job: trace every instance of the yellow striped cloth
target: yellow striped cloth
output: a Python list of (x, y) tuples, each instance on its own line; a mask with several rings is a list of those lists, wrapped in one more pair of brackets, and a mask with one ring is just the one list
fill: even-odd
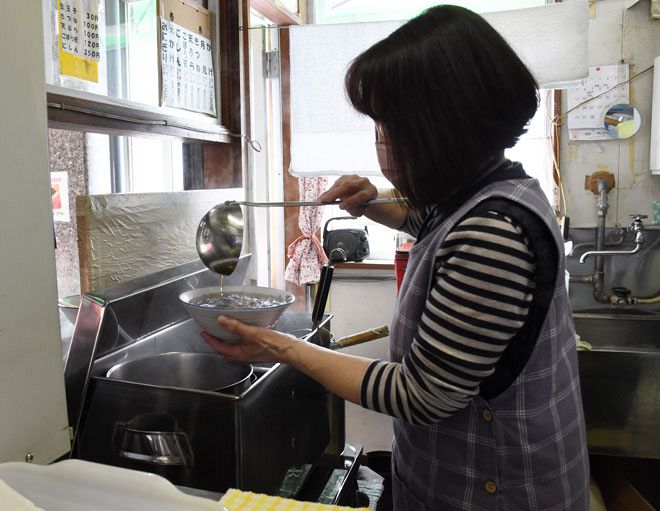
[(241, 491), (236, 489), (229, 489), (220, 502), (227, 511), (370, 511), (366, 508), (359, 509), (341, 506), (322, 504), (310, 502), (304, 502), (267, 495)]

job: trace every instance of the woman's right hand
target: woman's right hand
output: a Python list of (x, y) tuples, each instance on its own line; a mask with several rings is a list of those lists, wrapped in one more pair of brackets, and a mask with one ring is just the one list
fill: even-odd
[(378, 197), (378, 190), (368, 179), (355, 175), (342, 176), (324, 193), (318, 199), (324, 203), (331, 203), (340, 199), (339, 208), (356, 217), (364, 215), (368, 206), (366, 203)]

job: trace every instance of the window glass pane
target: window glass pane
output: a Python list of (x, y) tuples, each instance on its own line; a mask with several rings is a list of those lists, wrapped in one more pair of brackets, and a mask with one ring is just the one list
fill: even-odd
[[(157, 106), (159, 101), (158, 88), (157, 18), (156, 13), (157, 0), (134, 0), (129, 2), (122, 0), (101, 0), (98, 4), (98, 37), (100, 48), (100, 57), (98, 63), (98, 81), (81, 79), (63, 72), (58, 49), (59, 43), (57, 15), (58, 11), (57, 0), (49, 0), (54, 13), (51, 29), (52, 60), (47, 79), (48, 83), (74, 89), (106, 95), (113, 98), (123, 99)], [(70, 1), (72, 8), (77, 2)]]
[[(397, 0), (313, 0), (313, 16), (315, 24), (323, 24), (399, 20), (410, 19), (430, 7), (439, 4), (435, 0), (408, 0), (404, 2)], [(550, 91), (542, 90), (540, 94), (541, 101), (536, 114), (527, 127), (527, 132), (514, 148), (509, 149), (504, 153), (510, 159), (521, 162), (529, 175), (538, 179), (546, 195), (553, 201), (555, 186), (552, 177), (552, 152), (550, 142), (549, 124), (547, 111), (550, 106), (548, 95)], [(345, 220), (330, 223), (330, 229), (345, 228), (368, 228), (369, 232), (370, 253), (369, 259), (393, 261), (396, 247), (401, 241), (401, 236), (393, 230), (362, 217), (353, 221)], [(526, 8), (545, 5), (547, 0), (463, 0), (445, 3), (461, 6), (480, 13)], [(324, 207), (323, 224), (331, 218), (347, 215), (337, 207)], [(379, 188), (392, 187), (384, 177), (369, 179)], [(331, 183), (335, 180), (331, 177)]]
[[(81, 4), (74, 0), (42, 0), (44, 16), (44, 33), (46, 80), (48, 84), (104, 95), (108, 93), (106, 46), (107, 37), (106, 20), (106, 8), (104, 0), (85, 2), (85, 11), (80, 11)], [(60, 44), (66, 52), (73, 51), (72, 44), (78, 53), (88, 44), (93, 44), (97, 45), (98, 56), (83, 60), (73, 57), (67, 58), (66, 62), (60, 60)], [(89, 33), (89, 41), (84, 41), (82, 31)], [(116, 0), (117, 6), (122, 2)]]
[(125, 193), (145, 193), (179, 191), (184, 190), (182, 142), (178, 140), (167, 138), (128, 137), (97, 134), (87, 134), (87, 148), (89, 194)]
[[(408, 0), (404, 2), (397, 0), (314, 0), (314, 12), (315, 24), (397, 20), (409, 19), (419, 14), (425, 9), (439, 4), (438, 0)], [(490, 12), (523, 8), (544, 5), (547, 0), (458, 0), (460, 1), (442, 2), (446, 4), (460, 5), (476, 12)]]
[(276, 4), (278, 4), (283, 7), (290, 12), (295, 14), (299, 12), (298, 0), (276, 0)]
[[(370, 252), (367, 260), (389, 261), (393, 261), (396, 247), (396, 242), (397, 232), (390, 228), (369, 219), (365, 216), (352, 220), (338, 220), (334, 221), (329, 224), (329, 230), (349, 228), (363, 229), (367, 227)], [(337, 206), (325, 206), (323, 209), (323, 216), (321, 230), (322, 233), (326, 222), (332, 218), (349, 216), (347, 212), (343, 211)], [(384, 177), (370, 177), (370, 182), (380, 189), (392, 189), (391, 183)], [(336, 176), (329, 176), (329, 186), (331, 186), (337, 178)]]
[[(156, 0), (140, 0), (132, 2), (119, 1), (119, 5), (113, 18), (108, 20), (107, 27), (108, 32), (107, 51), (110, 71), (112, 65), (113, 74), (108, 73), (109, 96), (116, 97), (152, 105), (158, 105), (158, 72)], [(106, 0), (106, 9), (109, 14), (110, 5), (117, 4), (116, 0)]]
[[(519, 140), (515, 147), (505, 150), (505, 156), (510, 159), (522, 163), (527, 174), (539, 180), (541, 187), (550, 201), (554, 203), (555, 185), (552, 175), (552, 153), (548, 120), (548, 110), (551, 104), (549, 95), (553, 91), (539, 90), (540, 101), (538, 110), (527, 126), (527, 132)], [(330, 229), (345, 228), (362, 228), (366, 226), (369, 232), (370, 255), (368, 260), (378, 260), (393, 261), (396, 247), (401, 241), (394, 230), (372, 221), (364, 216), (353, 221), (345, 220), (330, 223)], [(348, 215), (341, 210), (336, 206), (326, 206), (323, 212), (323, 226), (330, 218)], [(370, 181), (380, 189), (392, 188), (392, 184), (383, 177), (369, 177)], [(331, 176), (329, 187), (337, 177)]]
[(88, 193), (91, 195), (108, 194), (113, 192), (112, 181), (113, 183), (110, 156), (110, 136), (102, 134), (92, 133), (86, 133), (86, 147), (87, 165)]
[[(161, 72), (159, 65), (159, 21), (157, 13), (158, 0), (43, 0), (46, 23), (45, 39), (46, 61), (46, 76), (48, 84), (69, 88), (156, 107), (160, 105), (159, 77)], [(90, 42), (77, 36), (87, 30), (86, 18), (91, 17), (95, 22), (92, 37), (99, 51), (97, 61), (90, 57), (78, 58), (71, 53)], [(183, 68), (195, 70), (192, 58), (188, 67), (186, 56), (177, 61), (179, 71)], [(180, 83), (188, 84), (201, 78), (197, 75), (185, 78), (185, 74)], [(171, 52), (187, 52), (184, 41), (183, 50), (178, 46)], [(198, 65), (197, 74), (203, 67), (205, 76), (207, 67)], [(199, 108), (189, 108), (192, 112), (203, 111)], [(194, 90), (194, 82), (189, 89)]]
[[(439, 3), (433, 0), (411, 0), (404, 2), (397, 0), (314, 0), (314, 18), (316, 23), (343, 23), (410, 19), (424, 10)], [(549, 120), (547, 112), (549, 91), (541, 90), (540, 95), (541, 101), (535, 117), (531, 120), (526, 134), (523, 135), (516, 146), (506, 151), (506, 156), (523, 164), (528, 174), (539, 179), (543, 189), (552, 201), (554, 194), (554, 183), (552, 177), (552, 153), (550, 145)], [(525, 8), (545, 5), (547, 0), (457, 0), (446, 4), (459, 5), (477, 12), (490, 12)]]
[(555, 185), (552, 175), (552, 150), (550, 140), (550, 130), (548, 110), (551, 106), (551, 91), (542, 89), (539, 93), (539, 106), (535, 115), (530, 121), (526, 132), (519, 140), (515, 147), (505, 150), (505, 156), (510, 159), (522, 163), (527, 174), (539, 180), (540, 185), (548, 198), (553, 203)]
[(136, 192), (156, 192), (179, 191), (183, 190), (182, 149), (182, 142), (166, 139), (153, 139), (134, 137), (129, 137), (129, 160), (131, 176), (131, 189), (125, 191)]

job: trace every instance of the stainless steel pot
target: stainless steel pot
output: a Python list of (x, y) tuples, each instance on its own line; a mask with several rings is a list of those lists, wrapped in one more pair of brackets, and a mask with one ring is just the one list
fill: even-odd
[(252, 365), (238, 363), (229, 361), (217, 353), (193, 353), (171, 352), (145, 356), (117, 364), (108, 371), (107, 377), (112, 379), (164, 387), (220, 392), (238, 394), (249, 387), (253, 372)]
[[(106, 376), (111, 379), (163, 387), (239, 394), (248, 388), (254, 375), (252, 366), (228, 361), (217, 353), (192, 353), (170, 352), (145, 356), (117, 364), (108, 371)], [(152, 413), (135, 417), (125, 423), (116, 423), (113, 438), (114, 449), (119, 457), (154, 465), (170, 465), (193, 468), (195, 463), (190, 441), (187, 434), (179, 429), (173, 416), (159, 413)]]

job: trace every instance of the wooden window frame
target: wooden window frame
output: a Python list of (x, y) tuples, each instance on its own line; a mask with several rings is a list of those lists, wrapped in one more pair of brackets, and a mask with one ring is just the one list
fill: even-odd
[[(300, 17), (275, 4), (274, 0), (250, 0), (250, 7), (275, 24), (281, 27), (280, 32), (279, 50), (280, 58), (280, 85), (281, 91), (283, 162), (283, 188), (285, 201), (299, 201), (299, 190), (298, 179), (289, 173), (291, 140), (290, 65), (290, 50), (288, 26), (302, 24), (306, 19), (306, 2), (299, 0)], [(298, 225), (300, 208), (294, 207), (284, 208), (285, 238), (285, 244), (281, 248), (283, 256), (286, 257), (288, 246), (302, 234)], [(305, 286), (300, 286), (287, 281), (286, 289), (295, 295), (296, 299), (292, 310), (301, 311), (305, 310), (306, 300)]]
[(303, 0), (298, 0), (298, 4), (299, 8), (297, 13), (293, 13), (277, 4), (272, 0), (250, 0), (250, 7), (274, 23), (280, 26), (298, 25), (303, 23), (306, 17), (306, 2)]

